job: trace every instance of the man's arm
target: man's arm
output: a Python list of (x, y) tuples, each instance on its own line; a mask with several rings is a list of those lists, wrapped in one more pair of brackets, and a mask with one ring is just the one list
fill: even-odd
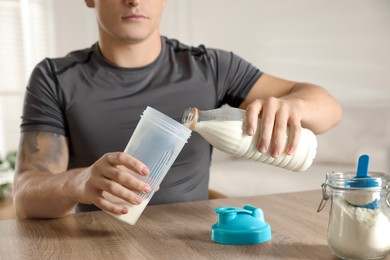
[[(76, 204), (75, 201), (70, 200), (70, 191), (66, 191), (65, 187), (67, 175), (62, 173), (66, 171), (68, 160), (68, 148), (65, 137), (60, 135), (50, 133), (38, 132), (27, 132), (21, 134), (20, 147), (18, 148), (14, 185), (14, 199), (16, 215), (20, 218), (33, 217), (61, 217), (73, 212)], [(60, 193), (56, 191), (60, 189), (64, 191)]]
[(119, 152), (106, 154), (89, 167), (67, 171), (68, 161), (68, 145), (65, 137), (57, 134), (42, 132), (22, 132), (16, 163), (16, 169), (14, 181), (14, 202), (17, 218), (56, 218), (65, 216), (74, 212), (77, 203), (94, 204), (100, 208), (118, 214), (127, 214), (127, 208), (123, 205), (111, 203), (103, 197), (103, 190), (136, 205), (141, 202), (140, 198), (134, 191), (147, 193), (151, 188), (145, 183), (140, 181), (118, 165), (122, 165), (141, 175), (148, 175), (148, 169), (144, 164), (125, 153)]
[(252, 135), (256, 131), (258, 118), (260, 117), (262, 122), (258, 146), (260, 152), (264, 153), (270, 149), (273, 157), (278, 157), (283, 151), (281, 150), (285, 134), (288, 125), (290, 129), (290, 139), (285, 151), (289, 154), (293, 154), (299, 141), (300, 129), (302, 127), (308, 128), (317, 134), (325, 132), (336, 125), (341, 120), (342, 114), (341, 107), (335, 98), (323, 88), (309, 83), (299, 83), (285, 80), (265, 74), (263, 74), (255, 84), (240, 107), (246, 109), (247, 125), (247, 134)]

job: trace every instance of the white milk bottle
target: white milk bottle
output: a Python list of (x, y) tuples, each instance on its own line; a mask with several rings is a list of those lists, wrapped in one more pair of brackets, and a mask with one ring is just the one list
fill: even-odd
[(269, 152), (263, 153), (259, 152), (257, 148), (261, 121), (259, 118), (259, 124), (257, 128), (257, 132), (252, 136), (247, 135), (245, 131), (245, 110), (225, 106), (221, 108), (204, 111), (199, 110), (193, 107), (187, 108), (183, 115), (182, 122), (185, 126), (199, 134), (214, 147), (233, 156), (257, 161), (289, 170), (294, 171), (304, 171), (310, 167), (316, 155), (317, 143), (317, 139), (313, 132), (306, 128), (302, 128), (298, 147), (293, 155), (289, 155), (284, 151), (288, 140), (288, 130), (283, 147), (284, 152), (277, 158), (272, 157)]

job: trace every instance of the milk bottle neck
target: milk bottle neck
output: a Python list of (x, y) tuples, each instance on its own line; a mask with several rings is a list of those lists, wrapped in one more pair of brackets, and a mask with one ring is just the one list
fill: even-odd
[(194, 130), (195, 126), (198, 121), (199, 117), (199, 110), (195, 107), (190, 107), (186, 109), (182, 117), (182, 122), (185, 126), (191, 130)]
[(187, 127), (193, 131), (198, 122), (209, 121), (243, 121), (245, 117), (245, 110), (237, 108), (229, 107), (226, 106), (216, 109), (202, 111), (195, 107), (190, 107), (186, 109), (183, 115), (182, 119), (182, 123)]

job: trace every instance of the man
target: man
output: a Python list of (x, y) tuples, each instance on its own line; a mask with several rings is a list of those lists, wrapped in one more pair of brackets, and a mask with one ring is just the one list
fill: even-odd
[[(186, 107), (195, 106), (202, 110), (213, 109), (225, 104), (246, 109), (247, 124), (246, 129), (248, 135), (254, 134), (259, 116), (263, 122), (259, 139), (259, 152), (271, 152), (273, 158), (282, 153), (282, 141), (288, 125), (293, 130), (285, 152), (293, 154), (299, 140), (301, 126), (308, 128), (318, 134), (327, 131), (338, 123), (341, 118), (340, 104), (324, 89), (311, 84), (297, 83), (277, 78), (261, 72), (246, 61), (229, 52), (199, 47), (190, 47), (160, 35), (159, 24), (166, 0), (85, 0), (87, 6), (95, 10), (99, 28), (99, 42), (88, 49), (73, 52), (64, 58), (46, 59), (38, 64), (31, 76), (27, 89), (22, 120), (22, 130), (14, 184), (14, 202), (18, 218), (53, 218), (62, 217), (77, 211), (93, 210), (98, 208), (117, 214), (126, 214), (128, 210), (127, 206), (113, 204), (102, 195), (104, 191), (134, 204), (140, 204), (141, 200), (138, 194), (150, 192), (150, 186), (127, 173), (121, 165), (141, 175), (148, 175), (149, 169), (142, 162), (123, 152), (143, 110), (149, 105), (179, 121)], [(151, 204), (207, 199), (211, 146), (197, 134), (193, 134), (162, 183), (158, 192), (153, 196)]]

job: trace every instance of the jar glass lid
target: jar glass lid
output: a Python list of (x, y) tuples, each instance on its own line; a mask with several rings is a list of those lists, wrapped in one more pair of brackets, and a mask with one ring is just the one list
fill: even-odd
[(368, 176), (364, 178), (356, 178), (356, 172), (331, 172), (327, 174), (327, 185), (333, 188), (352, 189), (381, 189), (386, 187), (390, 181), (390, 176), (384, 173), (378, 172), (369, 172)]

